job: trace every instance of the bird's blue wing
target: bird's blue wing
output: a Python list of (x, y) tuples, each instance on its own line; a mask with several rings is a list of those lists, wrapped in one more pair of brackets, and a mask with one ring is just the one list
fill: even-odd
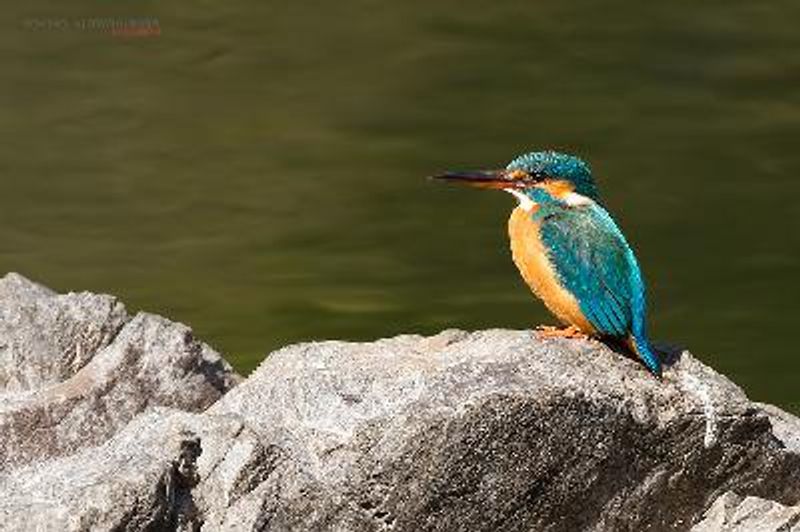
[(644, 289), (638, 264), (624, 237), (612, 219), (602, 207), (594, 204), (572, 208), (563, 208), (551, 212), (542, 218), (541, 232), (543, 241), (557, 274), (564, 285), (576, 298), (584, 315), (600, 334), (623, 338), (636, 333), (639, 328), (643, 330), (645, 306), (644, 299)]

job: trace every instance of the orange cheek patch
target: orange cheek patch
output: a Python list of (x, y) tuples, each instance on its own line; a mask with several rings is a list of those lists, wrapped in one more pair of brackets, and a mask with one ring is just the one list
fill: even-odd
[(568, 194), (574, 192), (575, 188), (570, 182), (562, 180), (549, 180), (540, 185), (552, 196), (558, 198), (562, 198)]

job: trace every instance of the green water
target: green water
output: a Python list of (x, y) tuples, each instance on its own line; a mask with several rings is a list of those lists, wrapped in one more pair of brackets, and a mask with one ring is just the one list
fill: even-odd
[[(448, 168), (496, 167), (522, 151), (551, 147), (579, 153), (592, 164), (608, 205), (637, 250), (650, 287), (651, 327), (655, 339), (688, 346), (697, 356), (742, 384), (752, 397), (800, 411), (800, 361), (794, 327), (798, 317), (800, 139), (800, 5), (796, 2), (510, 2), (501, 6), (475, 1), (407, 2), (397, 6), (375, 1), (311, 2), (238, 2), (236, 7), (209, 2), (62, 2), (38, 0), (4, 9), (0, 45), (0, 271), (16, 270), (59, 290), (89, 290), (116, 293), (132, 310), (145, 309), (188, 323), (243, 371), (251, 370), (270, 350), (292, 342), (322, 338), (370, 339), (406, 332), (432, 333), (444, 328), (526, 328), (551, 319), (521, 283), (509, 256), (504, 223), (514, 200), (506, 195), (438, 186), (423, 177)], [(161, 36), (125, 39), (74, 27), (82, 17), (157, 16)], [(46, 27), (52, 19), (66, 19), (70, 27)]]

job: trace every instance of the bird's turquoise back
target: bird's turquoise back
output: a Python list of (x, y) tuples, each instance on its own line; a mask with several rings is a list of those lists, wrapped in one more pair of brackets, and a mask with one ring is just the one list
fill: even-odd
[(541, 206), (532, 216), (541, 224), (541, 238), (561, 283), (576, 298), (585, 317), (600, 334), (632, 341), (633, 347), (649, 368), (656, 373), (660, 373), (660, 362), (652, 350), (647, 336), (645, 324), (646, 310), (645, 289), (638, 263), (625, 238), (607, 211), (594, 202), (578, 207), (567, 206), (555, 200), (544, 191), (532, 190), (529, 195)]

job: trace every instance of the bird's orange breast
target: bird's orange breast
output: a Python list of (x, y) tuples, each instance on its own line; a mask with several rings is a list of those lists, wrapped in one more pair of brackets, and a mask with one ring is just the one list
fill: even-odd
[(565, 324), (573, 325), (589, 334), (596, 332), (580, 309), (577, 299), (560, 284), (550, 258), (541, 238), (539, 222), (533, 220), (530, 212), (518, 206), (512, 213), (509, 222), (509, 234), (513, 259), (523, 278), (532, 290), (555, 316)]

